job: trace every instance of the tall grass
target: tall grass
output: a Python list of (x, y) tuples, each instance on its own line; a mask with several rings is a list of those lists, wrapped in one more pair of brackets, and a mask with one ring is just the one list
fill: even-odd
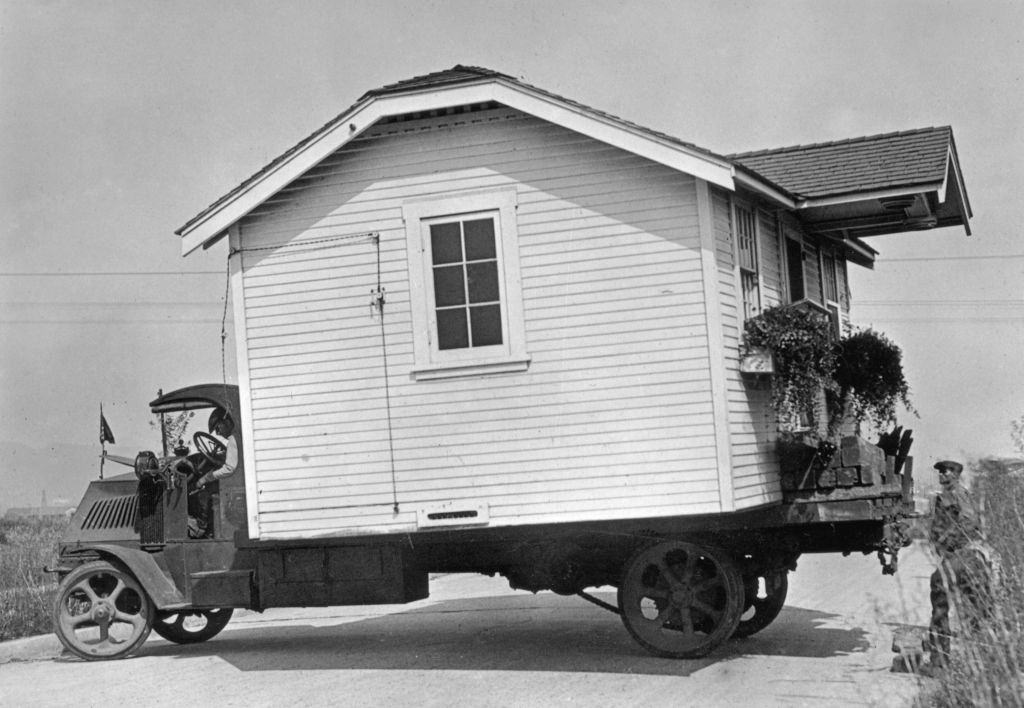
[[(1010, 473), (1004, 465), (983, 460), (976, 468), (974, 491), (984, 506), (983, 524), (994, 570), (985, 614), (975, 628), (962, 623), (954, 628), (950, 666), (942, 676), (938, 688), (926, 695), (926, 701), (936, 706), (997, 706), (1024, 707), (1024, 475)], [(954, 587), (951, 597), (953, 608), (967, 606), (965, 598), (958, 597)]]
[(67, 521), (20, 521), (0, 520), (0, 641), (52, 631), (50, 612), (56, 589), (56, 577), (42, 571), (44, 565), (55, 565), (57, 543), (67, 526)]

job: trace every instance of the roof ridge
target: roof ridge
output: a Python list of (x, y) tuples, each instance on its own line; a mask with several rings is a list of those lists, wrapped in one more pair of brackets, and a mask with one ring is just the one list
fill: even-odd
[(468, 80), (465, 74), (475, 75), (481, 78), (505, 78), (515, 80), (512, 76), (485, 67), (457, 64), (450, 68), (418, 75), (380, 86), (365, 92), (359, 99), (359, 102), (367, 98), (413, 88), (417, 84), (429, 83), (431, 87)]
[(768, 154), (776, 155), (789, 152), (840, 146), (866, 142), (871, 141), (931, 132), (945, 132), (951, 135), (952, 129), (950, 125), (943, 126), (932, 126), (856, 137), (837, 140), (787, 146), (776, 148), (768, 148), (728, 154), (728, 159), (735, 159)]

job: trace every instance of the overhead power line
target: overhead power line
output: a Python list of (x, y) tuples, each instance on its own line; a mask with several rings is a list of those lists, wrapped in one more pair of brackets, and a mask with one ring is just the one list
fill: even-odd
[(164, 327), (178, 325), (186, 327), (192, 327), (198, 324), (220, 324), (220, 318), (213, 319), (207, 318), (198, 319), (194, 318), (184, 319), (149, 319), (129, 318), (107, 319), (50, 319), (27, 318), (23, 319), (0, 319), (0, 325), (84, 325), (88, 326), (105, 325), (136, 324), (152, 324)]
[(1015, 298), (984, 300), (859, 300), (855, 298), (853, 302), (853, 307), (862, 306), (1024, 306), (1024, 300)]
[(868, 322), (863, 322), (859, 321), (854, 324), (868, 324), (876, 322), (927, 323), (945, 323), (962, 322), (977, 323), (1010, 322), (1024, 321), (1024, 316), (997, 316), (993, 317), (985, 316), (975, 317), (971, 316), (951, 317), (894, 317), (882, 316), (865, 318)]
[(170, 276), (193, 275), (223, 275), (223, 271), (208, 270), (206, 271), (57, 271), (53, 272), (37, 271), (7, 272), (0, 272), (0, 277), (90, 277), (131, 276)]
[(880, 257), (876, 260), (876, 264), (882, 264), (896, 262), (944, 261), (986, 260), (994, 260), (1019, 259), (1024, 258), (1024, 254), (994, 254), (992, 255), (950, 256), (930, 256), (908, 257), (896, 257), (892, 258)]
[(23, 301), (0, 301), (0, 306), (21, 306), (46, 307), (50, 306), (57, 307), (67, 306), (84, 307), (215, 307), (220, 307), (222, 303), (218, 301), (177, 301), (173, 300), (153, 301), (132, 301), (128, 302), (106, 301), (82, 301), (68, 300), (34, 301), (21, 300)]

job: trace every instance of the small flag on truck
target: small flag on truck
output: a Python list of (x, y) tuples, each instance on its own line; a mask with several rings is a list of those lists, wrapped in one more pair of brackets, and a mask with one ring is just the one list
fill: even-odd
[(100, 409), (100, 441), (102, 445), (108, 442), (115, 445), (115, 438), (106, 420), (102, 410), (102, 403)]

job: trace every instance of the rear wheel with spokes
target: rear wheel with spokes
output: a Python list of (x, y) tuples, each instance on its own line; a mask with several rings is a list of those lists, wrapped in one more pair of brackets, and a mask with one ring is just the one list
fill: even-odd
[(86, 660), (118, 659), (129, 655), (141, 646), (150, 633), (154, 612), (151, 600), (136, 579), (123, 567), (104, 561), (93, 561), (79, 566), (66, 575), (59, 585), (52, 613), (55, 632), (62, 643), (69, 651)]
[(742, 578), (730, 556), (724, 551), (681, 541), (667, 541), (640, 550), (627, 562), (618, 593), (619, 606), (625, 626), (635, 640), (652, 653), (670, 658), (697, 658), (709, 653), (732, 635), (739, 621), (744, 601)]
[(733, 634), (733, 638), (741, 638), (753, 635), (765, 628), (775, 620), (783, 608), (788, 590), (788, 583), (786, 570), (768, 572), (761, 575), (745, 577), (744, 582), (745, 591), (744, 610), (739, 623)]

